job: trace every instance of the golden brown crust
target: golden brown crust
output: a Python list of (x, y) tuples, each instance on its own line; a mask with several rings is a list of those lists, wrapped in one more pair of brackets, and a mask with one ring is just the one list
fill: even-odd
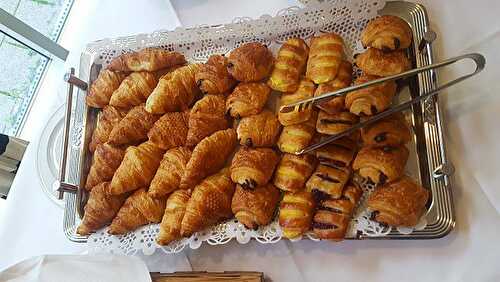
[[(315, 86), (313, 82), (307, 78), (303, 78), (300, 82), (298, 89), (294, 93), (286, 95), (282, 95), (280, 101), (280, 106), (291, 104), (305, 99), (312, 98), (315, 90)], [(285, 113), (279, 112), (278, 114), (278, 118), (281, 124), (285, 126), (289, 125), (298, 124), (306, 121), (310, 119), (313, 111), (312, 106), (301, 111), (294, 111)]]
[[(354, 125), (359, 122), (359, 117), (347, 111), (338, 112), (333, 114), (329, 114), (323, 111), (319, 111), (316, 127), (317, 132), (329, 135), (333, 135), (341, 133), (349, 129)], [(351, 140), (357, 140), (359, 135), (359, 131), (350, 135)]]
[(266, 84), (258, 82), (252, 82), (248, 83), (239, 83), (231, 94), (227, 97), (226, 106), (227, 113), (231, 116), (238, 119), (244, 117), (257, 114), (261, 112), (264, 107), (271, 92), (271, 90)]
[(192, 188), (207, 176), (216, 172), (223, 167), (227, 159), (233, 151), (237, 143), (235, 129), (227, 129), (218, 131), (208, 137), (204, 138), (194, 149), (191, 157), (188, 163), (187, 163), (185, 172), (181, 179), (180, 188), (183, 189), (188, 189)]
[(189, 128), (186, 143), (187, 146), (194, 146), (200, 142), (204, 138), (217, 131), (228, 128), (228, 122), (225, 116), (225, 98), (221, 95), (205, 95), (204, 97), (196, 102), (190, 112), (189, 119)]
[(320, 163), (309, 179), (306, 184), (306, 190), (315, 194), (323, 195), (326, 194), (333, 199), (337, 199), (341, 197), (343, 190), (345, 185), (349, 179), (350, 175), (350, 168), (345, 168), (341, 169), (331, 166)]
[(412, 32), (408, 24), (402, 19), (398, 17), (390, 15), (384, 15), (371, 20), (361, 34), (361, 41), (364, 47), (371, 47), (379, 49), (385, 52), (408, 48), (410, 46), (412, 39)]
[(126, 73), (119, 72), (115, 72), (108, 70), (101, 70), (97, 78), (91, 85), (89, 89), (88, 93), (86, 97), (86, 105), (96, 108), (103, 108), (108, 104), (113, 93), (120, 85), (127, 75)]
[(429, 197), (429, 191), (416, 183), (409, 176), (405, 176), (396, 182), (389, 183), (380, 187), (373, 192), (368, 199), (368, 208), (374, 212), (374, 219), (379, 222), (393, 226), (404, 226), (408, 227), (415, 226), (418, 222), (420, 218), (425, 211), (425, 206)]
[(173, 112), (164, 114), (161, 118), (156, 121), (153, 126), (150, 130), (147, 135), (150, 141), (158, 147), (164, 150), (166, 150), (180, 146), (185, 146), (188, 133), (188, 129), (189, 111), (183, 112)]
[(329, 33), (311, 38), (309, 57), (307, 64), (306, 76), (317, 84), (325, 83), (334, 79), (337, 75), (343, 56), (343, 41), (341, 37), (334, 33)]
[(370, 75), (381, 76), (388, 76), (398, 74), (408, 70), (411, 68), (411, 63), (403, 50), (386, 53), (380, 50), (374, 48), (370, 48), (362, 53), (358, 55), (355, 59), (355, 64), (365, 73)]
[(105, 106), (100, 114), (99, 113), (97, 124), (92, 136), (91, 140), (89, 144), (89, 151), (94, 152), (98, 144), (102, 144), (107, 142), (110, 134), (112, 130), (123, 118), (127, 112), (123, 110), (118, 109), (111, 106)]
[[(383, 111), (389, 107), (396, 92), (397, 87), (395, 81), (390, 81), (382, 83), (376, 85), (348, 93), (345, 99), (345, 103), (350, 112), (358, 115), (373, 115)], [(377, 79), (379, 77), (364, 74), (357, 78), (354, 84), (356, 85), (368, 82), (369, 81)]]
[(143, 104), (131, 109), (119, 123), (114, 127), (109, 135), (109, 139), (108, 142), (113, 145), (117, 145), (136, 144), (143, 141), (147, 140), (147, 135), (149, 131), (153, 126), (160, 116), (151, 114), (146, 111)]
[(154, 73), (148, 72), (133, 72), (122, 81), (120, 85), (113, 93), (110, 99), (109, 104), (113, 106), (126, 109), (145, 103), (147, 99), (154, 89), (158, 83), (158, 79)]
[(278, 140), (277, 144), (279, 148), (282, 152), (290, 153), (294, 153), (299, 151), (307, 147), (311, 142), (313, 138), (316, 131), (316, 126), (317, 112), (313, 111), (309, 120), (305, 122), (298, 124), (284, 126), (280, 136)]
[(154, 177), (151, 182), (148, 192), (153, 198), (159, 198), (167, 195), (179, 188), (180, 182), (192, 153), (190, 149), (186, 147), (179, 147), (168, 150), (164, 155), (159, 167)]
[(231, 165), (231, 178), (233, 182), (240, 184), (243, 188), (250, 189), (254, 189), (255, 187), (265, 185), (270, 179), (279, 160), (279, 155), (269, 148), (254, 148), (240, 147), (240, 148), (233, 157)]
[(156, 240), (159, 245), (166, 245), (173, 241), (181, 238), (182, 237), (180, 233), (182, 221), (191, 194), (189, 190), (177, 190), (170, 195), (167, 200), (166, 205), (165, 211), (161, 222), (159, 232)]
[(205, 64), (201, 65), (200, 70), (196, 73), (195, 78), (197, 84), (203, 94), (225, 94), (231, 90), (236, 84), (236, 80), (230, 75), (227, 69), (228, 59), (222, 55), (211, 55)]
[(125, 150), (120, 148), (116, 148), (106, 143), (98, 145), (95, 151), (93, 158), (92, 164), (89, 171), (87, 178), (85, 188), (90, 191), (95, 186), (100, 183), (111, 180), (115, 172), (121, 163), (125, 154)]
[[(333, 92), (347, 87), (351, 84), (352, 80), (352, 65), (349, 61), (343, 60), (340, 66), (336, 77), (331, 81), (318, 85), (318, 86), (314, 94), (315, 97), (329, 92)], [(336, 97), (327, 101), (322, 102), (317, 105), (317, 107), (329, 113), (335, 113), (341, 111), (345, 108), (345, 96), (339, 96), (341, 97)]]
[(299, 82), (300, 76), (304, 73), (309, 51), (309, 49), (305, 41), (300, 38), (290, 38), (279, 49), (274, 67), (270, 77), (267, 83), (272, 89), (283, 92), (295, 92), (299, 86)]
[(158, 48), (146, 48), (136, 52), (126, 53), (115, 58), (109, 63), (108, 69), (118, 71), (154, 71), (170, 67), (177, 65), (181, 65), (186, 63), (185, 57), (181, 53), (168, 51)]
[(373, 147), (363, 147), (358, 153), (353, 164), (353, 169), (358, 172), (360, 176), (370, 180), (376, 184), (383, 184), (387, 182), (391, 182), (399, 178), (404, 174), (404, 170), (409, 154), (408, 150), (403, 144), (402, 146), (392, 147), (387, 146), (379, 148)]
[(243, 118), (239, 123), (237, 130), (238, 139), (240, 144), (250, 147), (270, 147), (275, 144), (281, 129), (281, 126), (274, 113), (273, 113), (268, 110), (264, 110), (259, 114)]
[(256, 187), (255, 189), (246, 189), (239, 185), (237, 185), (236, 190), (232, 199), (232, 211), (238, 220), (249, 229), (256, 229), (260, 226), (264, 226), (270, 223), (272, 219), (281, 195), (278, 189), (271, 184), (267, 184), (265, 185)]
[(273, 182), (275, 186), (284, 191), (295, 192), (303, 190), (305, 186), (306, 181), (308, 180), (316, 166), (317, 162), (315, 156), (306, 154), (300, 155), (284, 154), (276, 169)]
[(341, 169), (345, 169), (349, 167), (353, 159), (356, 152), (357, 147), (356, 143), (352, 141), (348, 138), (344, 137), (336, 140), (322, 147), (317, 149), (315, 152), (319, 162), (324, 164)]
[(314, 200), (310, 192), (302, 191), (295, 193), (285, 192), (283, 199), (281, 202), (279, 210), (279, 223), (282, 229), (284, 238), (293, 239), (299, 237), (310, 229), (310, 228), (315, 206)]
[(254, 42), (250, 43), (246, 43), (235, 49), (229, 54), (228, 59), (229, 63), (227, 67), (229, 72), (236, 80), (244, 82), (254, 82), (262, 80), (268, 76), (269, 76), (273, 66), (273, 56), (266, 46), (258, 42)]
[(388, 146), (394, 146), (403, 145), (407, 143), (411, 140), (411, 133), (410, 128), (404, 117), (402, 113), (397, 113), (381, 120), (371, 125), (365, 127), (361, 129), (361, 135), (363, 142), (364, 146), (375, 146), (379, 147)]

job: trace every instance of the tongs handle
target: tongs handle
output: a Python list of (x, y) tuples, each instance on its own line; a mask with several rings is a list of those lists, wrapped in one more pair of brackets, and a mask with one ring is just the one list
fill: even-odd
[(367, 126), (395, 113), (407, 109), (413, 104), (418, 103), (427, 98), (437, 94), (441, 91), (470, 77), (475, 75), (484, 69), (486, 61), (483, 55), (476, 53), (471, 53), (452, 58), (433, 64), (410, 70), (403, 73), (382, 78), (365, 83), (345, 88), (338, 91), (328, 93), (292, 104), (281, 107), (279, 111), (286, 112), (297, 110), (301, 110), (311, 106), (313, 104), (323, 100), (345, 95), (349, 92), (357, 90), (388, 81), (409, 77), (422, 72), (443, 67), (466, 59), (472, 59), (476, 65), (475, 70), (456, 79), (446, 83), (428, 92), (422, 94), (406, 102), (390, 108), (364, 121), (354, 125), (349, 129), (340, 133), (328, 137), (321, 141), (295, 153), (298, 155), (310, 152), (325, 145), (345, 136), (349, 135), (360, 128)]

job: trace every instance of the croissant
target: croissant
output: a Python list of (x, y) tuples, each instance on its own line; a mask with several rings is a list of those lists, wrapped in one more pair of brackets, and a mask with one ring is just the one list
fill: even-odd
[(264, 226), (270, 223), (273, 218), (276, 208), (281, 196), (279, 190), (271, 184), (267, 184), (263, 186), (259, 186), (252, 190), (246, 189), (238, 184), (232, 200), (231, 209), (238, 221), (250, 229), (256, 230), (260, 226)]
[(178, 65), (181, 65), (186, 63), (184, 56), (178, 52), (173, 52), (157, 48), (146, 48), (136, 52), (126, 53), (115, 58), (109, 63), (108, 69), (118, 71), (154, 71)]
[(314, 200), (310, 192), (302, 191), (294, 193), (286, 192), (285, 193), (279, 208), (279, 223), (285, 238), (293, 239), (299, 237), (310, 229), (312, 219), (315, 207)]
[(328, 199), (324, 200), (319, 203), (312, 223), (313, 231), (318, 238), (323, 239), (328, 239), (336, 241), (343, 240), (352, 217), (354, 209), (361, 197), (363, 192), (361, 188), (351, 185), (346, 187), (342, 196), (340, 199)]
[(312, 155), (305, 154), (301, 155), (284, 154), (276, 169), (273, 182), (275, 186), (284, 191), (295, 192), (301, 191), (304, 187), (307, 180), (308, 180), (316, 166), (316, 158)]
[(380, 185), (387, 182), (391, 182), (399, 178), (403, 175), (405, 166), (408, 159), (409, 153), (408, 149), (404, 146), (392, 147), (387, 146), (382, 148), (370, 147), (363, 147), (358, 153), (353, 164), (353, 169), (359, 173), (359, 175), (371, 181), (372, 183)]
[(195, 97), (199, 95), (200, 91), (195, 82), (195, 74), (199, 71), (201, 64), (193, 64), (181, 67), (162, 77), (153, 91), (146, 101), (146, 110), (151, 113), (158, 114), (162, 114), (168, 112), (187, 110), (190, 105), (194, 101)]
[(110, 134), (114, 126), (120, 122), (126, 114), (126, 112), (118, 109), (111, 106), (105, 106), (102, 111), (99, 115), (96, 127), (92, 134), (91, 140), (89, 144), (89, 151), (94, 152), (98, 144), (102, 144), (107, 142)]
[(227, 129), (218, 131), (208, 137), (204, 138), (193, 150), (192, 155), (187, 164), (184, 174), (181, 179), (180, 186), (181, 189), (190, 189), (200, 182), (205, 177), (216, 172), (223, 167), (227, 159), (233, 151), (236, 145), (236, 134), (234, 129)]
[(362, 44), (365, 48), (370, 47), (376, 48), (386, 52), (407, 48), (410, 46), (412, 38), (412, 32), (408, 24), (402, 19), (398, 17), (390, 15), (385, 15), (374, 19), (369, 22), (361, 34), (361, 40)]
[(145, 103), (147, 99), (157, 84), (158, 80), (154, 73), (148, 72), (133, 72), (122, 81), (120, 85), (113, 93), (109, 102), (113, 106), (121, 108), (129, 108)]
[(134, 146), (128, 147), (125, 153), (124, 159), (116, 171), (111, 181), (110, 190), (111, 194), (120, 194), (135, 190), (142, 187), (148, 187), (156, 172), (160, 164), (162, 157), (163, 151), (148, 141), (143, 143), (136, 147)]
[[(315, 87), (314, 83), (309, 80), (305, 78), (301, 80), (297, 91), (292, 94), (288, 95), (282, 95), (280, 101), (280, 105), (282, 106), (294, 103), (305, 99), (312, 98), (314, 93)], [(281, 124), (285, 126), (290, 125), (301, 123), (306, 121), (310, 119), (312, 114), (312, 107), (308, 107), (310, 108), (305, 108), (300, 111), (293, 111), (285, 113), (279, 112), (278, 114), (278, 118)]]
[(274, 68), (268, 81), (268, 84), (272, 89), (283, 92), (295, 92), (299, 86), (299, 80), (304, 71), (306, 66), (309, 49), (304, 40), (300, 38), (290, 38), (281, 46), (278, 52)]
[(206, 63), (200, 66), (200, 70), (195, 74), (195, 80), (199, 88), (203, 94), (224, 94), (231, 90), (235, 86), (236, 82), (234, 78), (230, 75), (227, 69), (228, 59), (222, 55), (213, 55), (209, 57)]
[[(320, 84), (317, 88), (314, 94), (315, 97), (329, 92), (333, 92), (347, 87), (351, 84), (352, 80), (352, 72), (353, 72), (351, 63), (349, 61), (343, 60), (340, 65), (337, 75), (334, 79), (328, 82)], [(318, 104), (317, 107), (328, 113), (332, 114), (341, 111), (345, 108), (345, 96), (339, 96)]]
[[(320, 133), (329, 135), (333, 135), (341, 133), (349, 129), (354, 125), (359, 122), (359, 117), (347, 111), (343, 111), (332, 114), (329, 114), (323, 111), (319, 111), (316, 127), (316, 130)], [(359, 132), (357, 131), (349, 136), (352, 140), (357, 140), (359, 137)]]
[(341, 197), (343, 190), (345, 185), (349, 179), (350, 175), (350, 168), (339, 169), (333, 166), (329, 166), (328, 164), (320, 164), (306, 183), (306, 190), (313, 193), (313, 195), (318, 201), (324, 198), (330, 198), (337, 199)]
[(370, 48), (362, 53), (356, 56), (355, 63), (365, 74), (377, 76), (388, 76), (398, 74), (408, 70), (411, 68), (411, 63), (403, 50), (386, 53), (380, 50), (374, 48)]
[(109, 182), (102, 182), (93, 188), (90, 193), (88, 200), (84, 208), (84, 216), (82, 221), (77, 229), (77, 233), (84, 236), (89, 234), (103, 227), (111, 222), (126, 199), (126, 195), (109, 195)]
[(406, 121), (402, 113), (396, 113), (373, 124), (365, 127), (361, 129), (361, 135), (363, 142), (364, 146), (375, 146), (379, 147), (390, 146), (395, 146), (402, 145), (408, 143), (411, 139), (411, 132), (409, 126)]
[(298, 124), (284, 126), (280, 136), (277, 142), (278, 147), (282, 152), (291, 153), (295, 153), (305, 148), (310, 144), (313, 137), (316, 131), (316, 126), (317, 112), (313, 111), (311, 115), (310, 119), (305, 122)]
[(309, 58), (307, 64), (306, 76), (317, 84), (325, 83), (332, 80), (336, 77), (342, 61), (343, 55), (343, 40), (338, 34), (332, 33), (328, 33), (315, 37), (313, 37), (310, 44)]
[(367, 203), (369, 209), (373, 211), (372, 214), (373, 219), (382, 223), (393, 226), (404, 226), (408, 227), (415, 226), (425, 211), (425, 206), (429, 197), (429, 191), (416, 183), (409, 176), (404, 176), (398, 181), (386, 184), (376, 189), (370, 196)]
[(188, 202), (183, 220), (181, 226), (181, 235), (187, 237), (198, 231), (224, 220), (232, 217), (231, 204), (233, 195), (236, 187), (230, 178), (229, 170), (225, 168), (217, 173), (206, 178), (198, 185), (194, 189), (191, 197)]
[(242, 118), (238, 125), (237, 132), (239, 143), (249, 147), (270, 147), (275, 144), (281, 129), (281, 126), (274, 113), (273, 113), (268, 110), (263, 110), (260, 114), (254, 115), (248, 117)]
[(95, 186), (100, 183), (111, 180), (115, 172), (121, 163), (124, 157), (125, 153), (124, 149), (114, 147), (106, 143), (97, 146), (95, 153), (93, 157), (93, 161), (88, 174), (85, 187), (87, 190), (91, 190)]
[(229, 54), (228, 59), (229, 62), (227, 66), (228, 72), (237, 80), (243, 82), (254, 82), (262, 80), (270, 74), (273, 66), (273, 56), (266, 46), (258, 42), (253, 42), (251, 43), (246, 43), (235, 49)]
[(113, 128), (109, 135), (109, 139), (108, 142), (113, 145), (118, 145), (135, 144), (147, 140), (147, 135), (149, 131), (153, 126), (160, 116), (151, 114), (146, 111), (143, 104), (131, 109), (121, 121), (115, 126)]
[(127, 73), (115, 72), (108, 70), (101, 70), (97, 78), (91, 85), (89, 89), (88, 93), (86, 97), (86, 104), (91, 107), (98, 108), (102, 108), (106, 106), (109, 102), (113, 92), (119, 87), (120, 83), (124, 80), (127, 75)]
[(203, 98), (196, 102), (190, 112), (189, 119), (189, 128), (186, 141), (186, 145), (190, 146), (194, 146), (200, 142), (204, 138), (217, 131), (228, 128), (228, 122), (225, 116), (225, 98), (221, 95), (205, 95)]
[(123, 205), (119, 210), (108, 229), (108, 233), (114, 235), (124, 234), (148, 223), (160, 223), (165, 210), (166, 203), (166, 199), (155, 199), (149, 196), (145, 188), (140, 188), (134, 192), (131, 196), (128, 197)]
[(345, 137), (336, 140), (316, 150), (316, 156), (319, 162), (323, 164), (341, 169), (348, 168), (353, 160), (354, 156), (356, 152), (356, 144), (350, 139)]
[(147, 135), (150, 141), (158, 147), (164, 150), (167, 150), (176, 147), (185, 145), (187, 138), (188, 134), (188, 130), (189, 110), (184, 112), (173, 112), (164, 114), (161, 118), (156, 121), (153, 126), (150, 130)]
[(173, 241), (181, 238), (182, 237), (180, 233), (181, 229), (182, 220), (184, 216), (186, 210), (187, 204), (190, 198), (190, 190), (177, 190), (170, 195), (167, 200), (166, 205), (165, 211), (161, 222), (159, 232), (156, 240), (159, 245), (166, 245)]
[[(350, 112), (359, 116), (360, 114), (369, 115), (373, 115), (386, 109), (390, 106), (393, 98), (395, 96), (397, 87), (395, 81), (388, 81), (376, 85), (348, 93), (345, 98), (345, 103)], [(363, 74), (355, 80), (355, 85), (364, 83), (379, 78), (377, 77)]]
[(231, 165), (231, 177), (232, 181), (239, 184), (246, 189), (254, 189), (255, 187), (265, 185), (271, 178), (275, 167), (279, 160), (279, 156), (271, 148), (254, 148), (240, 147), (240, 148), (233, 157)]
[(251, 82), (249, 83), (242, 83), (238, 84), (232, 93), (227, 97), (226, 106), (227, 113), (231, 116), (238, 119), (252, 115), (260, 113), (264, 107), (267, 100), (271, 91), (271, 90), (266, 84), (257, 82)]
[(184, 173), (192, 152), (188, 147), (178, 147), (169, 150), (165, 153), (158, 169), (154, 177), (151, 182), (148, 193), (154, 198), (162, 197), (167, 195), (179, 188), (180, 180)]

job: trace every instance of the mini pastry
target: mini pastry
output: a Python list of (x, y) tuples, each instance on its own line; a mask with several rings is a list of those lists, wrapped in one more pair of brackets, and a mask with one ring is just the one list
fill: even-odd
[(190, 158), (192, 153), (190, 149), (186, 147), (179, 147), (168, 150), (164, 155), (159, 167), (151, 182), (148, 192), (153, 198), (159, 198), (167, 195), (179, 188), (181, 178), (185, 172), (186, 166)]
[(294, 239), (299, 237), (309, 230), (310, 228), (315, 206), (314, 200), (310, 192), (303, 191), (295, 193), (285, 192), (283, 199), (281, 202), (279, 210), (279, 223), (285, 238)]
[(197, 84), (199, 88), (203, 94), (225, 94), (229, 92), (236, 84), (235, 80), (229, 73), (227, 69), (228, 60), (225, 56), (221, 55), (211, 55), (205, 64), (201, 65), (200, 69), (195, 75), (195, 79)]
[(123, 159), (125, 154), (125, 150), (121, 148), (116, 148), (106, 143), (104, 144), (99, 144), (96, 149), (93, 158), (92, 164), (89, 171), (87, 178), (85, 188), (88, 190), (90, 190), (95, 186), (100, 183), (111, 180), (115, 172), (120, 165)]
[(153, 126), (160, 116), (151, 114), (147, 112), (144, 108), (144, 103), (131, 109), (119, 123), (115, 125), (110, 133), (108, 142), (113, 145), (124, 145), (135, 144), (139, 143), (148, 139), (147, 135), (149, 131)]
[[(315, 97), (329, 92), (333, 92), (347, 87), (351, 84), (352, 80), (352, 65), (349, 61), (343, 60), (340, 66), (336, 77), (331, 81), (318, 85), (318, 86), (314, 94)], [(345, 108), (345, 96), (340, 96), (320, 103), (317, 106), (317, 107), (331, 114), (341, 111)]]
[(168, 198), (166, 205), (165, 211), (161, 222), (159, 231), (158, 236), (156, 240), (159, 245), (166, 245), (175, 240), (182, 238), (180, 233), (181, 229), (182, 220), (184, 216), (188, 201), (189, 201), (191, 193), (189, 190), (175, 190)]
[(147, 135), (150, 141), (158, 147), (164, 150), (166, 150), (180, 146), (184, 146), (186, 143), (188, 133), (188, 129), (189, 111), (183, 112), (173, 112), (164, 114), (159, 120), (155, 122), (153, 126), (150, 130)]
[(411, 132), (409, 126), (406, 121), (402, 113), (396, 113), (373, 124), (365, 127), (361, 129), (361, 135), (363, 142), (364, 146), (378, 146), (378, 147), (403, 145), (407, 143), (411, 140)]
[[(351, 113), (358, 115), (374, 115), (385, 110), (391, 105), (393, 97), (395, 96), (397, 87), (395, 81), (389, 81), (348, 93), (345, 99), (346, 108), (348, 108)], [(378, 78), (379, 77), (364, 74), (355, 80), (355, 85), (359, 85)]]
[(151, 93), (158, 83), (158, 79), (154, 73), (148, 72), (133, 72), (123, 80), (118, 88), (113, 93), (110, 99), (109, 104), (116, 107), (128, 109), (146, 102), (147, 99)]
[(353, 169), (359, 173), (359, 175), (378, 185), (381, 185), (387, 182), (391, 182), (399, 178), (403, 175), (405, 166), (409, 155), (408, 149), (404, 146), (392, 147), (387, 146), (385, 147), (363, 147), (358, 153), (353, 164)]
[(429, 191), (416, 183), (409, 176), (403, 176), (400, 180), (390, 183), (384, 185), (375, 190), (370, 196), (368, 200), (368, 208), (373, 211), (372, 214), (374, 220), (392, 226), (402, 226), (411, 227), (416, 225), (425, 211), (425, 206), (429, 197)]
[(226, 104), (226, 109), (228, 114), (232, 117), (237, 119), (260, 113), (264, 107), (271, 92), (271, 90), (265, 83), (255, 82), (248, 83), (242, 83), (238, 84), (231, 94), (227, 97)]
[(332, 80), (336, 77), (344, 55), (343, 50), (343, 41), (341, 37), (334, 33), (327, 33), (316, 37), (313, 37), (310, 44), (309, 58), (307, 64), (306, 76), (317, 84), (325, 83)]
[(243, 118), (240, 121), (237, 130), (238, 139), (240, 144), (249, 147), (272, 147), (276, 142), (280, 132), (281, 126), (275, 114), (268, 110), (264, 110), (259, 114)]
[[(359, 117), (347, 111), (338, 112), (333, 114), (329, 114), (323, 111), (319, 111), (316, 127), (317, 132), (329, 135), (333, 135), (341, 133), (349, 129), (354, 125), (359, 122)], [(353, 140), (357, 140), (359, 136), (359, 131), (351, 134), (348, 136)]]
[(284, 154), (276, 169), (273, 182), (275, 186), (284, 191), (295, 192), (301, 191), (305, 188), (305, 184), (311, 175), (316, 166), (316, 158), (312, 155), (306, 154), (300, 155)]
[(205, 95), (204, 97), (196, 102), (190, 112), (189, 117), (189, 128), (186, 143), (187, 146), (194, 146), (200, 142), (204, 138), (217, 131), (228, 128), (228, 122), (225, 116), (225, 98), (221, 95)]
[(341, 169), (348, 169), (353, 159), (356, 152), (356, 143), (345, 137), (336, 140), (324, 146), (319, 148), (315, 151), (318, 161), (323, 164)]
[(361, 42), (365, 48), (370, 47), (376, 48), (385, 52), (408, 48), (410, 46), (412, 38), (412, 32), (408, 24), (402, 19), (398, 17), (390, 15), (384, 15), (371, 20), (361, 34)]
[(380, 50), (374, 48), (370, 48), (362, 53), (356, 56), (355, 63), (365, 74), (379, 76), (388, 76), (398, 74), (406, 71), (411, 68), (411, 63), (403, 50), (386, 53)]
[(94, 152), (98, 144), (102, 144), (107, 142), (110, 134), (112, 130), (123, 118), (127, 112), (123, 110), (118, 109), (111, 106), (105, 106), (102, 111), (99, 115), (96, 127), (93, 132), (91, 140), (89, 144), (89, 151)]
[(337, 199), (341, 197), (343, 190), (345, 185), (349, 179), (350, 175), (350, 168), (345, 168), (341, 169), (331, 166), (320, 164), (313, 173), (309, 179), (306, 184), (306, 190), (313, 193), (313, 196), (317, 199), (321, 199), (325, 197), (330, 197), (334, 199)]
[(300, 76), (304, 73), (308, 55), (309, 49), (304, 40), (300, 38), (290, 38), (281, 46), (278, 52), (274, 68), (268, 81), (268, 84), (272, 89), (283, 92), (295, 92), (299, 86)]
[(232, 160), (231, 167), (231, 177), (232, 181), (239, 184), (246, 189), (254, 189), (255, 187), (264, 185), (271, 179), (275, 167), (279, 160), (279, 155), (269, 148), (253, 148), (241, 147), (236, 153)]
[(104, 108), (109, 102), (113, 92), (117, 89), (122, 81), (127, 77), (127, 73), (119, 72), (114, 72), (109, 70), (101, 70), (97, 78), (91, 85), (89, 89), (88, 93), (86, 97), (86, 105), (96, 108)]
[[(298, 89), (294, 93), (281, 96), (280, 103), (281, 106), (291, 104), (305, 99), (312, 98), (314, 93), (315, 87), (314, 83), (307, 79), (303, 78), (300, 82)], [(310, 108), (302, 109), (302, 111), (293, 111), (285, 113), (279, 112), (278, 117), (281, 124), (285, 126), (289, 125), (298, 124), (306, 121), (310, 119), (313, 110), (311, 106)]]
[(232, 211), (239, 222), (246, 226), (247, 228), (255, 230), (260, 226), (264, 226), (270, 223), (272, 219), (281, 195), (278, 189), (271, 184), (265, 184), (267, 185), (259, 186), (252, 190), (246, 189), (239, 185), (237, 185), (236, 190), (232, 199)]
[(126, 53), (115, 58), (109, 63), (108, 69), (118, 71), (154, 71), (178, 65), (186, 64), (185, 56), (178, 52), (173, 52), (157, 48), (146, 48), (136, 52)]
[(228, 59), (229, 62), (227, 66), (228, 72), (237, 80), (243, 82), (254, 82), (262, 80), (268, 76), (269, 76), (273, 66), (273, 56), (266, 46), (258, 42), (254, 42), (250, 43), (246, 43), (235, 49), (229, 54)]
[(307, 147), (311, 142), (316, 131), (316, 126), (317, 112), (313, 111), (311, 115), (310, 119), (305, 122), (298, 124), (284, 126), (280, 136), (278, 140), (277, 144), (279, 148), (282, 152), (291, 153), (295, 153)]

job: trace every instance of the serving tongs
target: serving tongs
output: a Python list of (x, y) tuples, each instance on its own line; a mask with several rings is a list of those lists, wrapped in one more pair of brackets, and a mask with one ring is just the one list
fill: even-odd
[(411, 106), (437, 94), (441, 91), (451, 86), (469, 78), (484, 70), (486, 60), (483, 55), (476, 53), (471, 53), (451, 58), (434, 64), (417, 68), (398, 74), (370, 81), (369, 82), (344, 88), (333, 92), (329, 92), (324, 94), (280, 107), (280, 113), (286, 113), (296, 111), (300, 112), (312, 107), (314, 105), (333, 98), (343, 96), (350, 92), (369, 87), (381, 83), (410, 77), (417, 74), (447, 66), (466, 59), (471, 59), (477, 66), (473, 72), (461, 76), (456, 79), (439, 86), (432, 90), (422, 94), (408, 101), (390, 108), (354, 125), (349, 129), (334, 135), (329, 136), (317, 143), (309, 146), (294, 153), (297, 155), (308, 153), (317, 149), (338, 139), (349, 135), (357, 130), (374, 123), (397, 112), (403, 111)]

